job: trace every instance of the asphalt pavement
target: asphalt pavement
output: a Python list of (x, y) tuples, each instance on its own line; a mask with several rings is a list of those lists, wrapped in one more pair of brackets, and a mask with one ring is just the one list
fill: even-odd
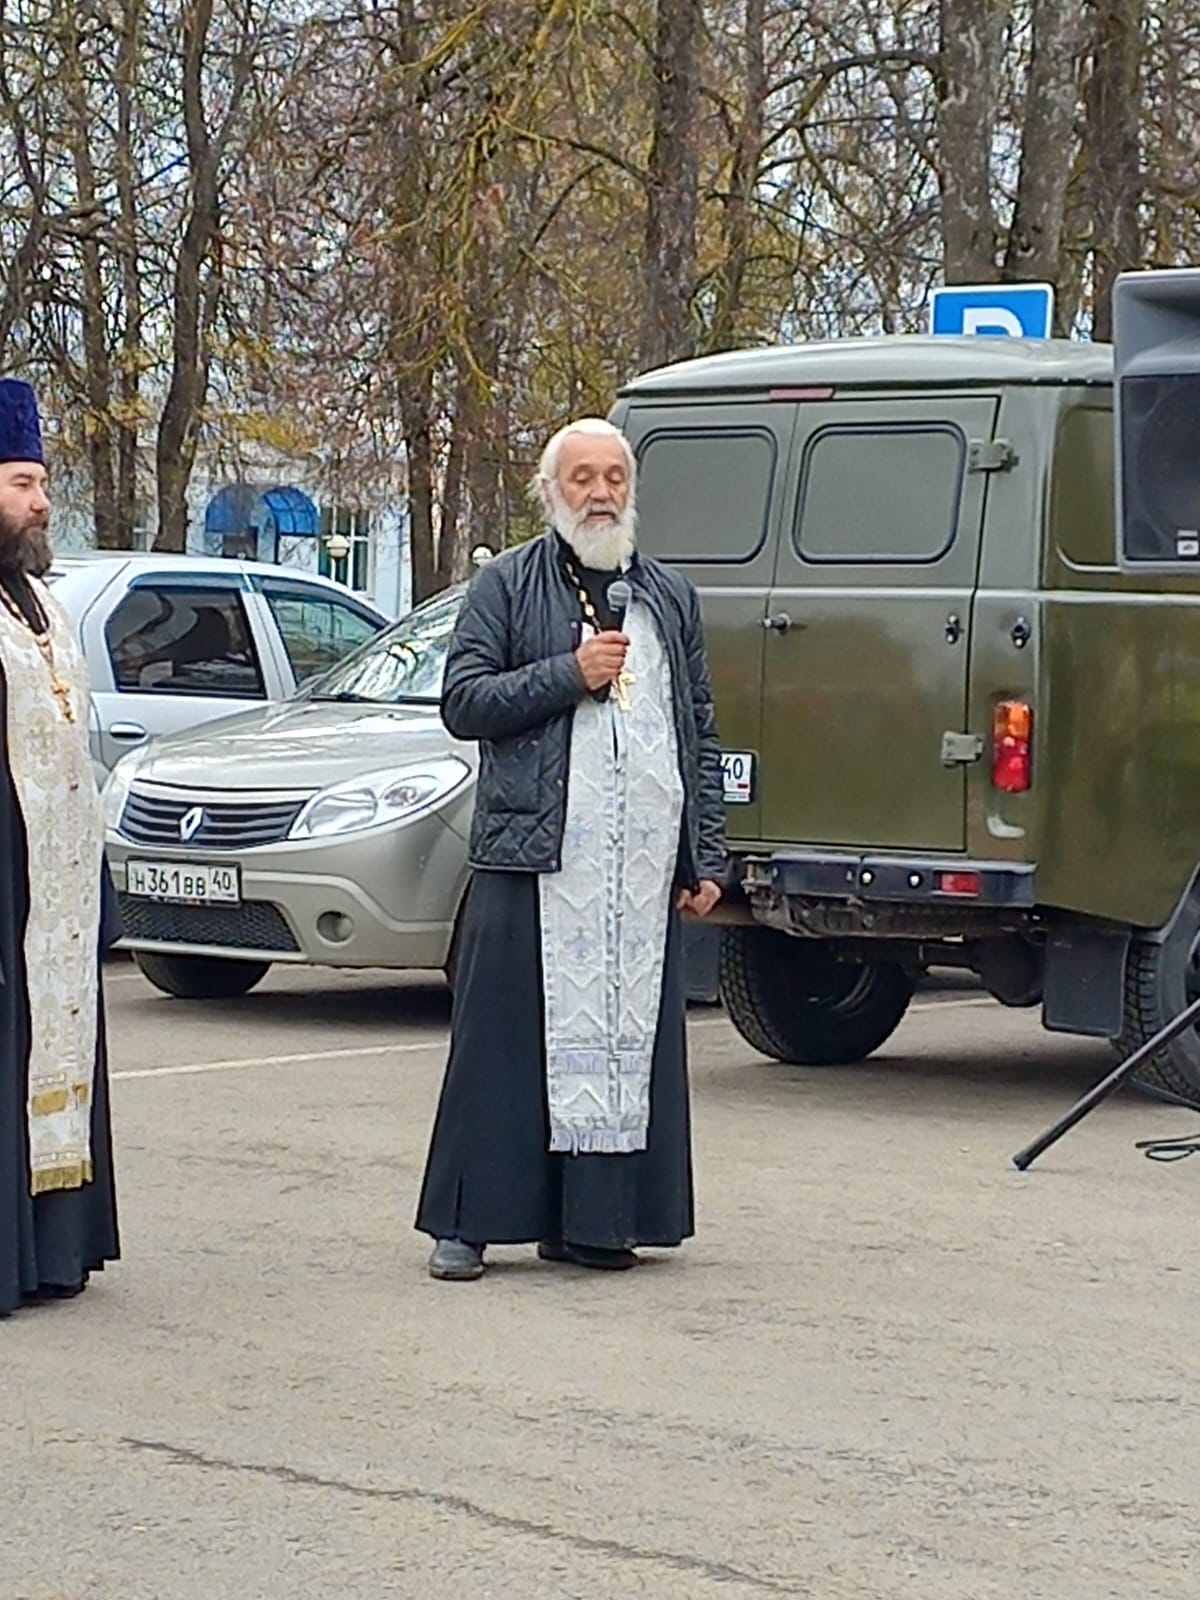
[(763, 1062), (709, 1009), (692, 1013), (698, 1237), (613, 1279), (537, 1262), (530, 1250), (501, 1250), (482, 1284), (434, 1285), (411, 1220), (446, 1047), (444, 991), (375, 975), (282, 974), (239, 1003), (170, 1003), (121, 962), (108, 968), (114, 1108), (125, 1258), (75, 1302), (23, 1312), (0, 1327), (0, 1600), (610, 1600), (751, 1600), (780, 1595), (827, 1600), (1186, 1600), (1197, 1592), (1197, 1305), (1199, 1161), (1155, 1166), (1132, 1149), (1135, 1138), (1191, 1132), (1197, 1117), (1129, 1096), (1105, 1105), (1024, 1176), (1009, 1157), (1111, 1064), (1103, 1047), (1042, 1034), (1034, 1014), (1006, 1012), (969, 989), (926, 991), (885, 1053), (863, 1069), (809, 1072)]

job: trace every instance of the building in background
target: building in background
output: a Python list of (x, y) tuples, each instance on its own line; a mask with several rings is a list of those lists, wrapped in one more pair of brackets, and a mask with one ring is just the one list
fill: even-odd
[[(188, 553), (266, 562), (328, 576), (370, 599), (383, 613), (397, 618), (411, 609), (411, 562), (407, 508), (402, 495), (381, 488), (354, 507), (323, 496), (295, 461), (264, 459), (241, 464), (236, 477), (213, 465), (198, 463), (189, 489)], [(76, 472), (55, 470), (54, 543), (61, 552), (73, 553), (95, 548), (88, 483)], [(153, 501), (149, 496), (139, 503), (132, 548), (152, 549), (157, 526)]]

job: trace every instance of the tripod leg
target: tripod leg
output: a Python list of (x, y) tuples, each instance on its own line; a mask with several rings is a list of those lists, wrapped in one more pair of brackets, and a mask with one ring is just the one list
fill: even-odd
[(1062, 1118), (1012, 1158), (1015, 1166), (1023, 1172), (1041, 1155), (1127, 1080), (1162, 1048), (1200, 1020), (1200, 999), (1197, 999), (1075, 1103)]

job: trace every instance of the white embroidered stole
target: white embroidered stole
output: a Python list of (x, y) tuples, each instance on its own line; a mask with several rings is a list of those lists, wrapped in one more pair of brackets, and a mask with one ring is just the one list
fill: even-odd
[(0, 651), (6, 683), (8, 762), (27, 841), (29, 912), (24, 947), (31, 1030), (27, 1106), (32, 1193), (79, 1187), (92, 1178), (91, 1113), (98, 1024), (98, 955), (103, 836), (101, 812), (88, 745), (89, 690), (86, 668), (68, 618), (43, 585), (34, 583), (34, 590), (50, 625), (55, 668), (68, 687), (75, 720), (69, 723), (52, 691), (50, 670), (31, 634), (4, 608), (0, 608)]
[(540, 917), (551, 1150), (575, 1153), (628, 1153), (646, 1148), (649, 1126), (651, 1069), (660, 1009), (667, 926), (677, 860), (684, 789), (678, 767), (670, 666), (653, 618), (644, 604), (634, 601), (626, 614), (631, 710), (622, 712), (611, 698), (598, 702), (589, 697), (576, 709), (572, 733), (561, 871), (539, 876)]

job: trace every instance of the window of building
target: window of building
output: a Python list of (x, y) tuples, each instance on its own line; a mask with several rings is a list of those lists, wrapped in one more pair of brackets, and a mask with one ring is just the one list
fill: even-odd
[(638, 498), (639, 542), (650, 555), (674, 562), (744, 562), (752, 559), (766, 540), (776, 457), (775, 438), (765, 430), (711, 430), (651, 432), (639, 445)]
[(264, 698), (265, 690), (259, 659), (240, 591), (228, 587), (156, 583), (136, 586), (125, 596), (106, 623), (106, 640), (118, 690), (125, 692)]
[(825, 564), (925, 564), (938, 561), (950, 550), (955, 538), (966, 457), (966, 442), (960, 430), (949, 423), (890, 427), (842, 425), (820, 429), (808, 443), (803, 460), (795, 545), (802, 560)]
[[(321, 513), (319, 569), (322, 575), (332, 578), (358, 593), (370, 593), (372, 577), (372, 528), (370, 512), (335, 505), (322, 507)], [(328, 542), (335, 534), (345, 539), (349, 547), (346, 555), (335, 558), (329, 553)]]

